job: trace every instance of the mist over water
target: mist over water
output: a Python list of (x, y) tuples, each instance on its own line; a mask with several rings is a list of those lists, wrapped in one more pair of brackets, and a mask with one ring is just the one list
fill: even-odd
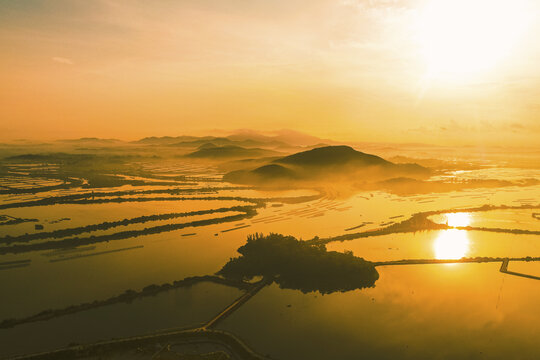
[(0, 2), (0, 351), (0, 359), (19, 360), (158, 360), (437, 359), (540, 360), (540, 237), (540, 135), (538, 98), (540, 93), (540, 1), (530, 0), (330, 0), (214, 1), (33, 0)]
[[(534, 349), (536, 280), (511, 274), (538, 275), (538, 222), (540, 188), (533, 168), (508, 168), (494, 159), (489, 166), (474, 159), (426, 161), (404, 146), (400, 164), (347, 146), (307, 147), (260, 142), (262, 152), (243, 152), (241, 145), (232, 145), (235, 153), (200, 155), (200, 149), (217, 149), (210, 139), (193, 138), (185, 144), (170, 146), (171, 140), (158, 138), (105, 146), (98, 152), (80, 147), (89, 141), (83, 139), (67, 147), (63, 144), (40, 145), (36, 148), (7, 146), (3, 149), (0, 214), (0, 277), (3, 289), (0, 332), (7, 343), (1, 348), (3, 356), (51, 350), (71, 344), (148, 334), (167, 329), (190, 329), (208, 326), (240, 337), (254, 352), (284, 359), (302, 357), (328, 359), (330, 342), (337, 344), (330, 351), (339, 358), (355, 356), (361, 343), (364, 353), (374, 357), (401, 356), (415, 358), (437, 353), (444, 357), (486, 353), (489, 358), (504, 358), (519, 350), (527, 357)], [(257, 171), (269, 164), (277, 164), (290, 172)], [(244, 296), (253, 297), (245, 303), (241, 300), (232, 312), (219, 312)], [(520, 336), (518, 341), (504, 334), (502, 329), (510, 329)], [(506, 257), (511, 259), (504, 273), (500, 265)], [(52, 334), (32, 342), (41, 333)], [(527, 317), (516, 315), (526, 309)], [(264, 331), (253, 322), (265, 324)]]

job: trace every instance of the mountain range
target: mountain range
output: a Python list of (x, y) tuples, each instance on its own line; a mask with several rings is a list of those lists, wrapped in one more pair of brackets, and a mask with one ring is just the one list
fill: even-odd
[(257, 184), (268, 184), (287, 181), (306, 181), (332, 179), (363, 181), (381, 180), (399, 177), (424, 178), (430, 174), (430, 170), (417, 164), (395, 164), (378, 156), (361, 152), (343, 144), (338, 146), (326, 146), (296, 153), (291, 155), (276, 159), (269, 163), (251, 170), (238, 170), (227, 173), (224, 177), (225, 181), (234, 183)]

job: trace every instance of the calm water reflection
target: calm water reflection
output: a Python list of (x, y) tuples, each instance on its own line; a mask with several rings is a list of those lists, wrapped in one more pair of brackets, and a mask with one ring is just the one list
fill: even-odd
[(84, 343), (121, 337), (140, 335), (162, 329), (189, 327), (197, 326), (207, 321), (229, 304), (241, 294), (240, 290), (226, 286), (210, 283), (200, 283), (188, 288), (180, 288), (153, 296), (138, 299), (128, 304), (124, 303), (116, 304), (60, 317), (47, 321), (26, 324), (9, 329), (0, 329), (0, 357), (50, 350), (66, 346), (70, 343)]
[[(433, 243), (433, 247), (436, 259), (458, 259), (468, 256), (470, 242), (467, 231), (463, 230), (450, 229), (448, 230), (441, 231)], [(450, 214), (445, 214), (446, 222), (449, 226), (468, 226), (470, 223), (470, 213), (448, 213)]]
[(467, 231), (463, 230), (450, 229), (448, 230), (441, 231), (433, 243), (434, 254), (436, 259), (459, 259), (467, 256), (469, 252), (469, 246), (470, 244)]
[(223, 323), (222, 328), (233, 331), (262, 353), (281, 359), (451, 359), (537, 359), (539, 352), (537, 336), (540, 332), (540, 314), (537, 310), (537, 302), (540, 297), (540, 288), (536, 282), (505, 275), (497, 271), (500, 264), (460, 264), (450, 267), (438, 265), (380, 267), (381, 278), (374, 289), (327, 295), (303, 294), (298, 291), (280, 290), (276, 285), (263, 290)]

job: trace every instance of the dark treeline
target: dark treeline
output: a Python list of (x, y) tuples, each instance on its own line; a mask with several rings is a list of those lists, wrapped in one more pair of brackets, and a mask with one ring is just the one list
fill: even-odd
[(68, 248), (64, 248), (51, 251), (46, 253), (42, 253), (41, 255), (47, 257), (51, 257), (64, 256), (72, 254), (78, 254), (87, 252), (95, 250), (96, 246), (94, 245), (89, 245), (91, 246), (78, 247)]
[(540, 235), (540, 231), (538, 230), (515, 229), (499, 228), (476, 227), (470, 226), (460, 226), (458, 227), (454, 227), (455, 229), (471, 231), (481, 231), (501, 233), (509, 233), (523, 235)]
[(536, 209), (540, 208), (540, 204), (533, 204), (511, 205), (494, 205), (487, 204), (475, 207), (463, 208), (453, 208), (440, 210), (436, 210), (418, 213), (419, 216), (421, 214), (427, 216), (449, 213), (477, 212), (487, 211), (504, 210)]
[[(221, 190), (238, 189), (246, 189), (243, 187), (202, 187), (200, 188), (178, 188), (160, 189), (138, 190), (105, 191), (98, 191), (89, 192), (81, 194), (75, 194), (58, 197), (55, 198), (74, 199), (79, 199), (93, 197), (91, 198), (102, 197), (117, 196), (136, 195), (159, 194), (169, 194), (176, 195), (186, 193), (200, 193), (198, 192), (210, 193), (208, 192), (214, 193)], [(178, 185), (197, 185), (195, 184), (175, 184)]]
[[(50, 197), (42, 199), (43, 200), (51, 199), (64, 200), (73, 200), (80, 199), (104, 197), (117, 196), (136, 195), (159, 194), (169, 194), (176, 195), (182, 193), (212, 192), (216, 192), (220, 190), (235, 189), (245, 189), (245, 187), (206, 187), (202, 188), (188, 188), (180, 189), (176, 188), (168, 189), (134, 190), (110, 191), (106, 192), (102, 191), (100, 192), (94, 191), (90, 192)], [(176, 184), (180, 186), (184, 184)]]
[[(29, 219), (23, 218), (13, 218), (12, 216), (11, 220), (0, 222), (0, 226), (7, 225), (14, 225), (27, 222), (37, 222), (40, 220), (36, 219), (28, 218)], [(0, 214), (0, 221), (2, 217)]]
[(540, 261), (540, 257), (532, 257), (529, 256), (525, 257), (515, 257), (511, 258), (505, 257), (478, 257), (455, 259), (407, 259), (375, 262), (374, 266), (406, 265), (413, 265), (436, 264), (463, 263), (482, 263), (501, 262), (505, 260), (512, 261), (518, 261), (533, 262)]
[(72, 305), (61, 309), (49, 309), (25, 318), (15, 319), (6, 319), (0, 322), (0, 328), (9, 328), (26, 323), (48, 320), (53, 318), (114, 304), (121, 303), (129, 303), (139, 298), (151, 296), (177, 288), (190, 287), (201, 282), (212, 282), (218, 284), (235, 287), (241, 290), (250, 290), (254, 285), (246, 282), (233, 280), (211, 275), (199, 276), (189, 277), (182, 280), (177, 280), (172, 283), (166, 283), (159, 285), (153, 284), (145, 287), (139, 291), (129, 289), (119, 295), (103, 300), (96, 300), (92, 302), (84, 303), (76, 305)]
[(284, 236), (280, 234), (271, 234), (267, 236), (260, 234), (249, 235), (246, 244), (238, 249), (241, 256), (230, 260), (217, 274), (240, 281), (259, 276), (275, 281), (281, 288), (296, 289), (305, 293), (317, 291), (323, 294), (327, 294), (339, 291), (347, 291), (369, 287), (373, 287), (379, 275), (372, 263), (361, 258), (356, 257), (351, 253), (328, 252), (324, 245), (310, 245), (291, 236)]
[(8, 187), (5, 189), (0, 190), (0, 194), (34, 194), (56, 190), (63, 190), (76, 188), (87, 189), (94, 189), (119, 187), (127, 185), (144, 187), (149, 186), (196, 186), (197, 182), (193, 180), (189, 181), (185, 180), (168, 179), (168, 181), (164, 179), (156, 179), (151, 176), (147, 176), (148, 180), (132, 179), (127, 179), (114, 175), (88, 174), (60, 174), (44, 172), (36, 172), (29, 170), (29, 174), (23, 176), (29, 180), (38, 180), (45, 179), (62, 181), (63, 183), (55, 185), (49, 185), (39, 186), (38, 184), (31, 188), (14, 188)]
[(360, 232), (352, 233), (321, 239), (317, 237), (306, 242), (313, 244), (326, 244), (335, 241), (344, 241), (367, 237), (387, 235), (397, 233), (414, 232), (428, 230), (437, 230), (450, 229), (451, 227), (445, 224), (438, 224), (428, 219), (424, 213), (420, 213), (414, 215), (410, 218), (401, 222), (382, 228)]
[[(93, 188), (116, 187), (127, 185), (136, 186), (169, 186), (192, 185), (197, 185), (197, 183), (192, 181), (188, 182), (185, 177), (181, 177), (173, 179), (169, 178), (157, 178), (149, 174), (144, 174), (144, 178), (160, 180), (158, 181), (151, 181), (136, 179), (126, 179), (116, 175), (104, 174), (84, 171), (66, 172), (61, 170), (56, 172), (44, 171), (39, 168), (35, 169), (28, 169), (29, 175), (26, 176), (29, 178), (43, 178), (63, 181), (63, 184), (37, 187), (26, 189), (15, 189), (11, 188), (3, 190), (0, 190), (0, 194), (34, 194), (53, 190), (68, 189), (76, 187), (87, 188)], [(142, 174), (134, 174), (126, 176), (139, 176)]]
[(23, 267), (30, 266), (32, 260), (28, 259), (24, 259), (22, 260), (16, 260), (0, 262), (0, 271), (10, 269)]
[(0, 266), (0, 271), (5, 270), (13, 269), (16, 268), (20, 268), (30, 266), (30, 263), (19, 263), (21, 264), (16, 264), (10, 265)]
[(233, 206), (233, 207), (194, 211), (188, 212), (161, 214), (143, 216), (116, 221), (106, 222), (73, 228), (61, 229), (48, 232), (41, 232), (16, 236), (8, 236), (0, 237), (0, 244), (10, 244), (16, 242), (30, 242), (36, 240), (51, 238), (61, 238), (74, 235), (101, 230), (105, 230), (116, 227), (161, 220), (167, 220), (177, 218), (217, 213), (232, 212), (246, 212), (256, 207), (257, 206)]
[(117, 187), (126, 185), (137, 186), (169, 186), (184, 185), (188, 183), (180, 183), (176, 181), (149, 181), (143, 180), (127, 179), (120, 177), (116, 175), (94, 174), (83, 174), (84, 178), (87, 180), (87, 184), (82, 185), (83, 188), (96, 188), (113, 187)]
[(107, 254), (122, 252), (127, 251), (144, 248), (144, 245), (138, 245), (134, 246), (110, 250), (106, 250), (93, 252), (79, 251), (81, 252), (72, 252), (70, 256), (66, 256), (54, 258), (48, 261), (51, 262), (59, 262), (66, 261), (83, 258), (90, 257), (99, 256)]
[(7, 266), (16, 264), (29, 263), (31, 262), (31, 259), (23, 259), (19, 260), (15, 260), (7, 261), (0, 262), (0, 266)]
[(318, 194), (313, 195), (309, 195), (294, 197), (279, 197), (273, 198), (261, 199), (259, 200), (264, 200), (270, 202), (276, 202), (288, 204), (296, 204), (301, 203), (318, 200), (319, 199), (323, 196), (323, 192), (319, 192)]
[(81, 238), (77, 237), (54, 241), (50, 241), (31, 244), (19, 244), (10, 246), (0, 247), (0, 255), (21, 253), (25, 252), (66, 248), (124, 239), (141, 236), (156, 234), (164, 232), (168, 232), (181, 229), (188, 227), (197, 227), (229, 222), (239, 221), (245, 219), (255, 216), (257, 213), (256, 208), (247, 208), (243, 214), (233, 215), (217, 218), (201, 220), (177, 224), (169, 224), (151, 227), (138, 230), (130, 230), (119, 232), (112, 234), (99, 235)]
[[(211, 343), (223, 345), (232, 352), (236, 358), (246, 360), (264, 360), (269, 359), (258, 354), (251, 349), (237, 337), (233, 334), (222, 330), (206, 330), (202, 331), (198, 328), (193, 329), (181, 330), (174, 330), (166, 332), (153, 333), (155, 334), (108, 340), (86, 345), (77, 344), (73, 346), (47, 352), (13, 358), (13, 360), (66, 360), (94, 358), (110, 358), (111, 355), (142, 348), (149, 346), (157, 346), (162, 347), (162, 344), (185, 342), (190, 343)], [(184, 360), (200, 360), (203, 358), (187, 358), (183, 356), (173, 358)]]
[(498, 206), (492, 205), (482, 205), (484, 206), (456, 209), (450, 209), (430, 211), (413, 214), (410, 218), (383, 228), (335, 236), (321, 239), (317, 237), (306, 242), (313, 244), (326, 244), (335, 241), (344, 241), (367, 237), (387, 235), (396, 233), (415, 232), (420, 231), (435, 230), (458, 229), (496, 232), (520, 234), (531, 234), (535, 235), (540, 233), (539, 231), (535, 231), (519, 229), (488, 228), (478, 227), (453, 227), (446, 224), (438, 224), (427, 218), (430, 216), (448, 213), (477, 212), (499, 210), (522, 209), (533, 209), (540, 208), (540, 205), (524, 205), (514, 206), (502, 205)]
[(4, 195), (5, 194), (33, 194), (50, 191), (57, 190), (63, 190), (72, 188), (80, 186), (83, 184), (83, 181), (79, 179), (67, 178), (69, 179), (60, 179), (53, 177), (47, 177), (51, 179), (63, 180), (64, 182), (63, 184), (47, 186), (43, 186), (30, 188), (19, 189), (15, 188), (4, 189), (0, 190), (0, 194)]
[(233, 200), (257, 204), (261, 204), (265, 202), (264, 199), (260, 199), (228, 196), (228, 197), (219, 196), (209, 197), (172, 197), (132, 198), (123, 198), (119, 197), (115, 198), (99, 199), (92, 199), (91, 195), (79, 200), (69, 198), (69, 196), (63, 197), (54, 197), (31, 201), (14, 203), (0, 204), (0, 209), (5, 209), (26, 207), (45, 206), (60, 204), (95, 204), (112, 203), (135, 202), (162, 201), (166, 201), (205, 200), (220, 200), (224, 201)]
[[(211, 193), (215, 194), (223, 190), (245, 190), (254, 188), (242, 187), (207, 187), (205, 188), (175, 189), (130, 190), (122, 191), (100, 192), (89, 192), (81, 194), (75, 194), (43, 198), (37, 200), (0, 204), (0, 209), (5, 209), (26, 207), (43, 206), (59, 204), (87, 204), (113, 202), (142, 201), (192, 200), (235, 200), (260, 204), (271, 201), (291, 204), (300, 203), (316, 200), (320, 198), (322, 194), (293, 197), (259, 198), (234, 197), (230, 196), (226, 197), (190, 197), (192, 198), (183, 197), (179, 198), (171, 197), (140, 198), (126, 199), (120, 198), (120, 196), (159, 194), (168, 194), (172, 195), (185, 194), (206, 194)], [(104, 197), (109, 198), (116, 195), (119, 198), (107, 199), (98, 199)]]

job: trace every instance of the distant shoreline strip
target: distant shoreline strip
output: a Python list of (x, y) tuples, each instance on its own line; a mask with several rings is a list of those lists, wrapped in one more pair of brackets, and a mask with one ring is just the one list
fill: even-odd
[(54, 257), (61, 256), (69, 254), (80, 253), (94, 250), (97, 246), (84, 246), (82, 247), (78, 247), (62, 249), (54, 250), (49, 252), (43, 253), (40, 255), (47, 257)]
[(4, 262), (0, 262), (0, 267), (2, 266), (11, 265), (27, 263), (29, 263), (32, 261), (29, 259), (24, 259), (22, 260), (16, 260)]
[(349, 231), (357, 229), (365, 226), (367, 224), (362, 224), (349, 228), (345, 229), (345, 231)]
[(75, 259), (95, 256), (112, 253), (120, 252), (130, 250), (139, 249), (144, 247), (144, 245), (138, 245), (140, 246), (136, 246), (118, 249), (103, 251), (93, 253), (89, 254), (80, 254), (69, 257), (54, 259), (49, 260), (49, 262), (57, 262)]
[(22, 263), (18, 264), (5, 266), (0, 266), (0, 271), (4, 270), (8, 270), (10, 269), (26, 267), (30, 266), (30, 263)]
[(223, 233), (228, 232), (230, 232), (231, 231), (240, 229), (249, 227), (252, 225), (243, 225), (245, 226), (241, 226), (228, 229), (220, 231)]

